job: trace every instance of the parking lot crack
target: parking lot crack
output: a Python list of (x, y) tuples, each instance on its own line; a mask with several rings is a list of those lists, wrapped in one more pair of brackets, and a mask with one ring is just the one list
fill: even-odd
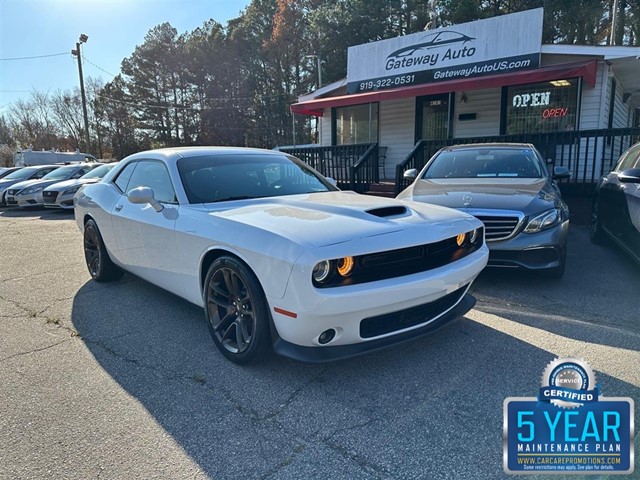
[(52, 348), (71, 340), (71, 338), (67, 338), (60, 341), (46, 346), (34, 349), (27, 351), (17, 353), (0, 359), (0, 363), (10, 360), (17, 357), (28, 355), (41, 352)]

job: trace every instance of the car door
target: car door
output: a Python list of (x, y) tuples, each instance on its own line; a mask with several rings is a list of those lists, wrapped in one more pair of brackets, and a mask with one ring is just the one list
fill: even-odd
[(631, 167), (640, 152), (640, 143), (625, 151), (612, 171), (603, 180), (598, 193), (599, 197), (599, 214), (603, 227), (619, 239), (622, 234), (624, 219), (626, 215), (626, 203), (623, 184), (618, 180), (618, 174), (622, 171)]
[[(111, 213), (113, 229), (117, 244), (117, 258), (131, 272), (157, 285), (179, 294), (182, 287), (179, 277), (175, 240), (175, 226), (179, 211), (179, 206), (176, 200), (175, 191), (168, 171), (163, 162), (155, 160), (139, 160), (131, 171), (131, 176), (118, 183), (118, 178), (114, 183), (121, 188), (122, 192)], [(133, 189), (141, 186), (150, 187), (154, 192), (155, 197), (163, 208), (159, 213), (149, 204), (135, 204), (130, 202), (126, 195)], [(120, 186), (126, 180), (127, 184), (124, 188)]]
[[(624, 211), (624, 217), (620, 221), (622, 240), (629, 249), (640, 259), (640, 183), (626, 183), (620, 182), (621, 190), (623, 191), (626, 204)], [(629, 168), (640, 169), (640, 152), (637, 153), (634, 163)]]

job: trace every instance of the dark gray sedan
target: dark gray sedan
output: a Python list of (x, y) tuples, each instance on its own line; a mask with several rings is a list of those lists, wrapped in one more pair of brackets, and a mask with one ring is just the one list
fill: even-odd
[(553, 175), (549, 171), (539, 152), (530, 144), (487, 143), (446, 147), (436, 153), (419, 173), (414, 168), (405, 172), (404, 177), (415, 181), (397, 197), (400, 198), (455, 208), (474, 215), (485, 224), (487, 245), (490, 249), (489, 266), (526, 269), (540, 271), (552, 277), (562, 277), (565, 269), (566, 245), (569, 222), (569, 212), (555, 180), (561, 178), (569, 178), (570, 172), (565, 167), (555, 167)]

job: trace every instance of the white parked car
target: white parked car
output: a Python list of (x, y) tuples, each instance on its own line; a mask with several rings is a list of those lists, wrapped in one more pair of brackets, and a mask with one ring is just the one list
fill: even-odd
[(40, 179), (34, 180), (30, 180), (14, 184), (6, 191), (5, 199), (7, 206), (32, 207), (41, 207), (44, 205), (43, 190), (47, 187), (56, 183), (70, 179), (78, 179), (100, 164), (91, 163), (93, 164), (76, 164), (61, 166), (52, 171)]
[(95, 281), (117, 280), (125, 270), (203, 307), (214, 342), (225, 356), (238, 364), (256, 360), (272, 348), (279, 354), (303, 361), (320, 362), (354, 355), (429, 333), (467, 312), (475, 304), (467, 289), (486, 264), (488, 257), (482, 222), (471, 216), (448, 208), (342, 192), (299, 160), (280, 152), (240, 148), (192, 147), (147, 151), (125, 158), (98, 183), (83, 186), (76, 195), (75, 217), (84, 237), (84, 251), (89, 272)]
[(79, 178), (64, 181), (56, 183), (44, 189), (42, 194), (44, 202), (45, 208), (74, 209), (73, 198), (82, 185), (91, 183), (95, 183), (101, 180), (117, 163), (111, 163), (109, 164), (100, 164)]

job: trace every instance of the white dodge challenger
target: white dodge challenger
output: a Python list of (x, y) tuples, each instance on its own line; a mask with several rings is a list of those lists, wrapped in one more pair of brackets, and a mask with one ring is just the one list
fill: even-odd
[(448, 208), (361, 195), (340, 189), (298, 159), (280, 152), (242, 148), (191, 147), (162, 149), (137, 153), (121, 161), (99, 183), (83, 186), (75, 196), (75, 218), (83, 234), (86, 263), (94, 281), (118, 280), (125, 270), (204, 308), (212, 339), (224, 356), (239, 364), (257, 360), (270, 351), (302, 361), (321, 362), (356, 355), (429, 333), (465, 314), (476, 302), (467, 292), (472, 282), (487, 263), (488, 255), (482, 223), (474, 217)]

